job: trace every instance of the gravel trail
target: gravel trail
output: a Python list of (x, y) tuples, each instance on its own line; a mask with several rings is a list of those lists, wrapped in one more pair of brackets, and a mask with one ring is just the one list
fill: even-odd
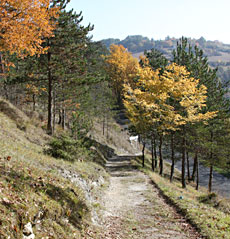
[(174, 208), (167, 204), (164, 199), (160, 195), (158, 189), (153, 185), (148, 177), (131, 166), (129, 156), (114, 156), (108, 160), (106, 166), (111, 175), (111, 179), (109, 188), (106, 191), (102, 201), (103, 208), (102, 213), (102, 221), (101, 226), (103, 230), (97, 238), (104, 239), (163, 239), (167, 238), (174, 239), (195, 239), (202, 238), (196, 230), (180, 215), (176, 212)]

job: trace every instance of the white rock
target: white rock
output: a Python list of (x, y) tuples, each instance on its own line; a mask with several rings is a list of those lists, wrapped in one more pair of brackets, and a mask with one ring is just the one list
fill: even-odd
[(92, 182), (92, 186), (97, 187), (97, 182)]
[(23, 233), (23, 239), (34, 239), (35, 237), (35, 235), (33, 233), (32, 225), (30, 222), (28, 223), (24, 226)]

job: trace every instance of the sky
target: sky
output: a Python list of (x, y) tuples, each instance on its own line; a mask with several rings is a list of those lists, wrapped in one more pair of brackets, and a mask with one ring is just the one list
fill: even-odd
[(168, 36), (179, 38), (182, 36), (199, 39), (202, 35), (207, 40), (217, 40), (230, 44), (230, 0), (115, 0), (71, 0), (68, 6), (69, 9), (73, 8), (77, 13), (81, 11), (84, 19), (83, 21), (83, 25), (87, 25), (90, 23), (94, 25), (94, 29), (91, 33), (95, 41), (108, 38), (119, 38), (121, 41), (129, 35), (142, 35), (156, 40), (163, 39)]

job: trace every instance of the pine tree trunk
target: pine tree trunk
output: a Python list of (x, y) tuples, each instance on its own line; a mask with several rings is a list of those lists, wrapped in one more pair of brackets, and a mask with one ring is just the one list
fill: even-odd
[(62, 107), (61, 111), (62, 117), (61, 116), (62, 120), (61, 125), (63, 130), (67, 129), (66, 128), (66, 115), (65, 102), (66, 98), (64, 92), (64, 85), (65, 81), (63, 82), (62, 83), (62, 93), (63, 91), (62, 96)]
[(105, 115), (103, 115), (102, 127), (103, 135), (104, 137), (105, 133)]
[(189, 155), (188, 150), (186, 153), (187, 167), (187, 175), (189, 182), (191, 179), (190, 172), (190, 168)]
[(146, 166), (145, 165), (145, 148), (146, 144), (144, 140), (142, 150), (142, 167)]
[(196, 176), (196, 189), (198, 192), (199, 186), (199, 161), (197, 156), (197, 161), (196, 174), (197, 178)]
[(106, 134), (107, 141), (109, 138), (109, 124), (108, 115), (106, 115), (106, 124), (107, 122), (106, 127), (106, 132), (107, 136)]
[(47, 131), (49, 135), (53, 135), (53, 131), (52, 122), (53, 122), (52, 118), (53, 114), (52, 115), (53, 109), (53, 84), (51, 72), (50, 65), (51, 58), (51, 54), (49, 51), (47, 55), (48, 59), (48, 118), (47, 127)]
[(59, 111), (59, 117), (58, 124), (60, 125), (62, 121), (62, 116), (60, 108)]
[(62, 112), (62, 129), (65, 130), (66, 128), (66, 111), (64, 106), (63, 105)]
[[(213, 150), (211, 146), (210, 161), (211, 163), (210, 168), (209, 179), (208, 190), (210, 194), (212, 190), (212, 186), (213, 172), (213, 161), (212, 163), (213, 159)], [(211, 141), (213, 144), (213, 132), (211, 132)]]
[(163, 173), (163, 163), (162, 148), (162, 141), (163, 143), (162, 135), (160, 135), (159, 150), (159, 161), (160, 173), (159, 173), (162, 177)]
[(151, 150), (152, 164), (152, 169), (153, 173), (155, 170), (155, 164), (154, 151), (154, 141), (152, 137), (151, 139)]
[(174, 144), (174, 133), (172, 133), (171, 136), (171, 163), (172, 161), (171, 165), (171, 169), (170, 180), (171, 183), (173, 180), (174, 171), (175, 165), (175, 159)]
[(154, 152), (155, 164), (155, 168), (157, 168), (157, 154), (156, 143), (156, 139), (154, 136)]
[(56, 98), (55, 91), (53, 91), (53, 126), (52, 124), (53, 128), (53, 135), (55, 131), (55, 126), (56, 112)]
[(195, 179), (195, 177), (197, 169), (197, 165), (198, 161), (197, 162), (198, 157), (198, 153), (196, 151), (195, 153), (194, 159), (193, 170), (191, 179), (194, 183)]
[(16, 94), (15, 99), (15, 104), (17, 107), (18, 103), (18, 96)]
[(181, 179), (182, 181), (182, 188), (186, 188), (185, 172), (185, 160), (186, 148), (185, 133), (185, 129), (183, 129), (183, 133), (182, 146), (182, 170), (181, 168), (182, 175)]
[(34, 93), (32, 97), (33, 101), (33, 111), (37, 110), (36, 109), (36, 95)]
[(213, 165), (210, 166), (209, 180), (208, 189), (209, 193), (213, 192), (212, 191), (212, 186), (213, 172)]

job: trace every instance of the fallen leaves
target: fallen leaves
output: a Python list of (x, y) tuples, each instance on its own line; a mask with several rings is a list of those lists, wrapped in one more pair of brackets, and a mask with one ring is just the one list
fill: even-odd
[(8, 162), (9, 161), (11, 160), (11, 156), (7, 156), (6, 158)]

